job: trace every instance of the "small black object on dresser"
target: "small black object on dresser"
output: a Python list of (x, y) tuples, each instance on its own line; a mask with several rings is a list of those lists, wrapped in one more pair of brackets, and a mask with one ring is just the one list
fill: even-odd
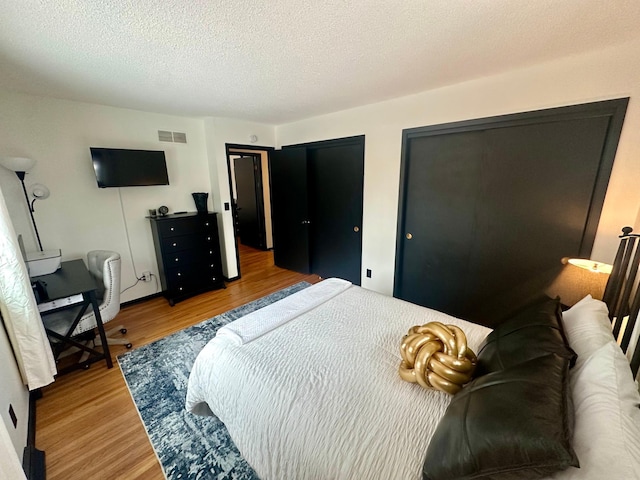
[(202, 213), (191, 212), (154, 217), (149, 217), (151, 224), (154, 244), (159, 268), (159, 275), (163, 292), (172, 307), (177, 302), (206, 291), (225, 287), (222, 270), (216, 213)]

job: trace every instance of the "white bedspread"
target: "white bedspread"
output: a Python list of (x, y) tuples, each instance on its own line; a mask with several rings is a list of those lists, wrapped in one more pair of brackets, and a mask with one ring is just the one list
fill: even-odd
[(219, 329), (216, 337), (228, 336), (229, 340), (237, 344), (248, 343), (334, 297), (351, 286), (351, 282), (336, 278), (330, 278), (318, 284), (314, 287), (300, 291), (286, 297), (278, 302), (276, 307), (259, 309)]
[[(398, 374), (400, 340), (410, 326), (436, 321), (458, 325), (466, 332), (469, 345), (475, 351), (490, 329), (354, 286), (248, 343), (241, 345), (222, 335), (211, 340), (198, 356), (190, 376), (185, 407), (193, 413), (217, 415), (226, 425), (231, 436), (242, 454), (263, 480), (310, 479), (420, 479), (423, 460), (429, 440), (449, 402), (449, 395), (402, 381)], [(278, 302), (263, 309), (261, 316), (278, 309)], [(312, 295), (318, 284), (302, 291)]]

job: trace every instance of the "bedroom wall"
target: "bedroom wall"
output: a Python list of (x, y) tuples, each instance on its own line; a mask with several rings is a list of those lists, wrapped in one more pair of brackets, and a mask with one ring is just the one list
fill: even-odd
[[(26, 176), (25, 184), (42, 183), (49, 187), (52, 195), (46, 200), (36, 202), (34, 213), (44, 249), (62, 249), (63, 260), (85, 257), (88, 250), (105, 249), (118, 251), (122, 257), (122, 289), (135, 283), (134, 265), (138, 275), (147, 270), (157, 274), (157, 266), (149, 224), (145, 216), (150, 208), (166, 205), (173, 211), (196, 211), (191, 192), (201, 191), (212, 192), (202, 119), (165, 115), (0, 91), (0, 110), (7, 121), (0, 122), (0, 156), (31, 156), (39, 162)], [(166, 154), (170, 185), (162, 186), (98, 189), (89, 152), (89, 146), (139, 149), (164, 150)], [(21, 187), (15, 174), (0, 168), (0, 187), (3, 191), (17, 232), (23, 234), (27, 251), (37, 249)], [(122, 295), (122, 302), (156, 293), (156, 282), (140, 282)], [(157, 130), (186, 132), (188, 144), (158, 142)]]
[[(4, 325), (0, 325), (0, 363), (2, 367), (0, 371), (0, 416), (5, 427), (8, 433), (18, 458), (22, 461), (23, 450), (27, 443), (29, 408), (29, 393), (22, 381)], [(9, 414), (9, 405), (12, 405), (15, 414), (17, 418), (17, 425), (15, 428)]]
[(640, 203), (640, 101), (640, 63), (636, 60), (640, 54), (640, 42), (636, 41), (608, 49), (475, 80), (394, 100), (365, 106), (279, 126), (276, 130), (278, 146), (365, 134), (365, 163), (363, 229), (363, 270), (372, 268), (372, 279), (362, 275), (362, 286), (391, 295), (393, 287), (402, 129), (409, 128), (623, 97), (631, 96), (592, 255), (597, 260), (612, 262), (618, 242), (617, 236), (624, 225), (633, 225), (638, 215)]
[[(224, 209), (224, 203), (231, 203), (231, 194), (229, 182), (226, 152), (226, 144), (249, 145), (267, 147), (273, 147), (275, 143), (275, 126), (233, 119), (209, 117), (204, 120), (204, 124), (208, 157), (211, 165), (210, 174), (210, 179), (213, 190), (219, 192), (214, 197), (214, 210), (222, 213), (218, 216), (223, 266), (228, 278), (236, 278), (238, 274), (232, 212)], [(257, 136), (257, 143), (251, 143), (250, 137), (253, 135)]]

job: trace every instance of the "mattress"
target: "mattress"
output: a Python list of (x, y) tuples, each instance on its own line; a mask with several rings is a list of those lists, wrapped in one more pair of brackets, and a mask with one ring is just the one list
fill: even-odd
[[(243, 343), (227, 333), (212, 339), (199, 355), (190, 376), (185, 408), (194, 413), (215, 415), (223, 421), (241, 453), (262, 479), (420, 479), (422, 465), (429, 441), (450, 400), (447, 394), (402, 381), (398, 374), (400, 340), (410, 327), (433, 321), (457, 325), (467, 334), (469, 347), (475, 350), (491, 329), (355, 286), (349, 286), (297, 315), (289, 316), (286, 320)], [(280, 318), (278, 302), (261, 311), (261, 318), (272, 316)], [(313, 296), (316, 289), (322, 288), (323, 282), (298, 293)]]

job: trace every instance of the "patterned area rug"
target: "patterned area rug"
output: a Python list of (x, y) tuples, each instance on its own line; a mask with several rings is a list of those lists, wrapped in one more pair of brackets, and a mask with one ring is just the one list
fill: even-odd
[(203, 479), (258, 479), (257, 475), (241, 456), (228, 434), (224, 424), (215, 417), (203, 417), (188, 413), (184, 408), (189, 373), (197, 355), (221, 326), (309, 286), (308, 282), (302, 282), (217, 316), (152, 343), (119, 356), (118, 362), (144, 425), (164, 471), (166, 478), (170, 480)]

